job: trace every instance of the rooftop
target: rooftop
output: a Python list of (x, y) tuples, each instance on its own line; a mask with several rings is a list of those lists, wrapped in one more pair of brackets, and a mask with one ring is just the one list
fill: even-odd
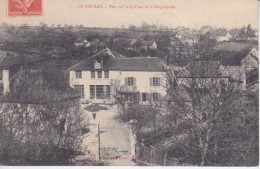
[(222, 65), (233, 66), (240, 66), (241, 64), (241, 60), (245, 58), (253, 48), (257, 49), (258, 51), (258, 46), (253, 44), (244, 43), (234, 42), (226, 42), (219, 44), (214, 47), (212, 52), (211, 55), (202, 56), (202, 57), (197, 60), (202, 60), (219, 61)]
[(216, 51), (220, 51), (235, 52), (248, 52), (253, 48), (257, 48), (257, 45), (244, 43), (232, 42), (224, 42), (226, 43), (222, 43), (214, 47), (215, 52)]
[(164, 71), (161, 60), (157, 58), (153, 57), (134, 57), (128, 58), (118, 53), (107, 48), (77, 64), (70, 68), (69, 69), (70, 71), (77, 70), (88, 71), (93, 70), (94, 61), (98, 58), (102, 57), (104, 61), (102, 70), (111, 70), (132, 71)]

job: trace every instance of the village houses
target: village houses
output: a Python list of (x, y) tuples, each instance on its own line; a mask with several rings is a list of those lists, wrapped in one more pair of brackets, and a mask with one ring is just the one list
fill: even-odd
[(177, 84), (183, 84), (189, 86), (188, 82), (192, 81), (191, 79), (203, 80), (210, 83), (213, 80), (222, 81), (226, 83), (232, 83), (234, 87), (237, 87), (238, 89), (245, 90), (252, 86), (252, 85), (257, 86), (258, 84), (258, 77), (255, 75), (258, 70), (258, 62), (259, 56), (258, 51), (256, 45), (242, 43), (232, 42), (226, 42), (218, 45), (214, 47), (213, 52), (213, 56), (210, 57), (206, 56), (195, 60), (187, 65), (183, 67), (178, 68), (174, 67), (177, 73), (176, 74)]
[(155, 41), (142, 41), (140, 46), (140, 50), (143, 50), (148, 51), (149, 49), (152, 50), (156, 50), (157, 49), (157, 45)]
[[(70, 86), (78, 90), (81, 95), (82, 100), (98, 103), (111, 103), (113, 100), (113, 91), (112, 81), (117, 79), (120, 83), (120, 93), (125, 95), (132, 101), (141, 104), (147, 103), (151, 100), (156, 101), (160, 96), (163, 97), (166, 93), (166, 69), (165, 65), (159, 58), (147, 57), (136, 57), (128, 58), (107, 48), (85, 60), (69, 68), (70, 80)], [(214, 49), (214, 57), (210, 58), (200, 58), (183, 67), (179, 67), (172, 65), (168, 68), (174, 70), (177, 84), (189, 85), (184, 83), (190, 78), (190, 69), (193, 68), (193, 76), (198, 79), (204, 78), (206, 81), (213, 79), (220, 81), (230, 82), (234, 84), (240, 89), (244, 90), (252, 83), (258, 83), (258, 79), (252, 77), (255, 77), (254, 72), (257, 72), (258, 58), (258, 51), (255, 45), (232, 42), (228, 42), (217, 45)]]

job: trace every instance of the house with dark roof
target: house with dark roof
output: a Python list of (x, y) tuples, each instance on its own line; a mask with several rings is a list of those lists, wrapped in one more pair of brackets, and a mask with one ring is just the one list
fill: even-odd
[(223, 66), (224, 70), (229, 70), (229, 72), (232, 72), (232, 77), (237, 76), (237, 75), (239, 71), (241, 76), (242, 82), (242, 88), (244, 89), (246, 88), (248, 84), (246, 79), (248, 79), (251, 71), (258, 71), (259, 57), (258, 46), (253, 44), (242, 43), (234, 42), (225, 42), (214, 47), (214, 59), (219, 61)]
[(142, 41), (140, 46), (140, 50), (144, 50), (147, 51), (148, 49), (155, 50), (157, 49), (157, 45), (155, 41)]
[(216, 29), (218, 30), (214, 30), (210, 31), (210, 38), (212, 39), (216, 39), (217, 42), (229, 41), (232, 37), (232, 36), (228, 31), (221, 29)]
[(221, 71), (223, 75), (229, 76), (231, 81), (233, 82), (240, 83), (240, 87), (243, 89), (246, 89), (248, 84), (247, 80), (246, 80), (251, 73), (249, 72), (256, 70), (258, 71), (258, 60), (259, 56), (258, 51), (258, 46), (253, 44), (234, 42), (226, 42), (219, 44), (214, 47), (212, 53), (208, 54), (197, 59), (195, 60), (198, 61), (219, 62), (219, 71)]
[(74, 43), (75, 46), (77, 47), (84, 46), (88, 44), (88, 40), (84, 38), (77, 38)]
[(129, 102), (147, 103), (151, 100), (156, 101), (160, 96), (165, 94), (164, 85), (165, 87), (165, 70), (164, 65), (159, 58), (145, 57), (133, 57), (129, 58), (107, 48), (77, 64), (68, 69), (70, 73), (70, 86), (78, 91), (81, 95), (82, 99), (97, 103), (109, 103), (113, 100), (112, 97), (113, 93), (117, 90), (125, 97), (129, 98)]

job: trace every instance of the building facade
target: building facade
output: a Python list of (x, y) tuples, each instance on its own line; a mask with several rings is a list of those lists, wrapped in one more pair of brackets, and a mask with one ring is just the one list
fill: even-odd
[(85, 101), (89, 101), (95, 103), (111, 103), (114, 101), (115, 93), (119, 93), (127, 97), (130, 102), (136, 102), (140, 104), (148, 104), (150, 100), (154, 101), (158, 100), (160, 97), (166, 94), (165, 89), (166, 82), (165, 78), (166, 76), (166, 72), (161, 61), (157, 58), (140, 57), (128, 58), (107, 48), (89, 58), (70, 68), (69, 67), (70, 77), (70, 86), (78, 91), (81, 95), (81, 99)]

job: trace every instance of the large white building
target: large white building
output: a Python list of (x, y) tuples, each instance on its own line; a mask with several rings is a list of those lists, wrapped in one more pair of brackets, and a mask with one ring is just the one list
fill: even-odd
[(160, 59), (156, 58), (148, 57), (138, 57), (128, 58), (107, 48), (100, 52), (75, 65), (69, 69), (70, 75), (70, 86), (78, 90), (81, 94), (81, 99), (95, 103), (109, 103), (113, 101), (113, 97), (115, 92), (120, 93), (125, 96), (130, 100), (128, 101), (137, 102), (140, 104), (144, 104), (149, 103), (150, 100), (155, 101), (166, 94), (165, 86), (166, 84), (166, 72), (164, 67)]

